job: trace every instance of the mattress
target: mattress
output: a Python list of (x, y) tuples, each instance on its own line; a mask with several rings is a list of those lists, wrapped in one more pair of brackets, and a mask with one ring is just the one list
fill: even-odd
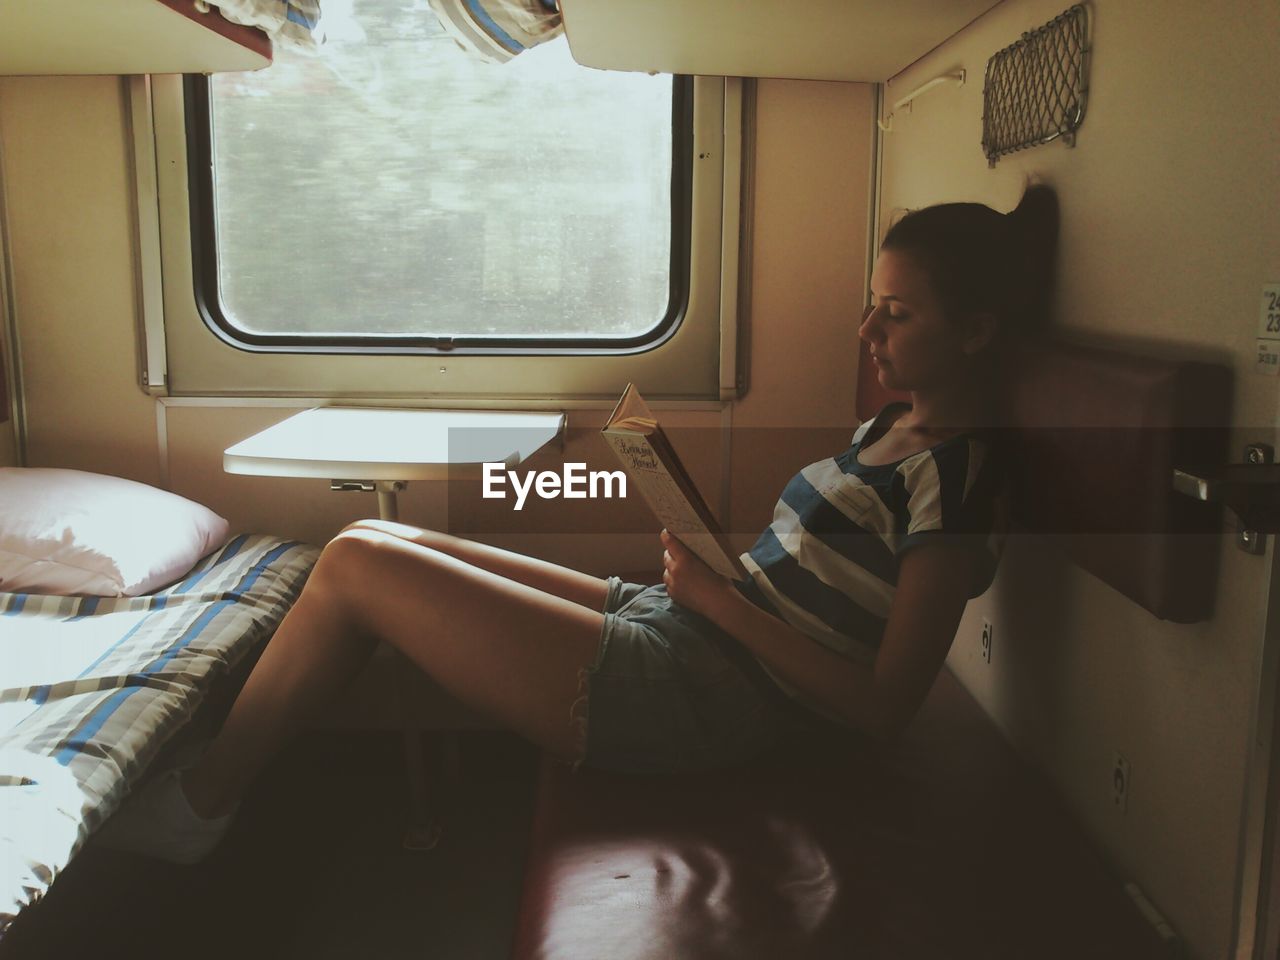
[(191, 718), (213, 683), (272, 633), (299, 592), (320, 551), (315, 546), (268, 536), (239, 536), (198, 563), (182, 581), (153, 594), (132, 598), (71, 597), (0, 593), (0, 938), (20, 909), (39, 899), (92, 833), (117, 808), (160, 749)]

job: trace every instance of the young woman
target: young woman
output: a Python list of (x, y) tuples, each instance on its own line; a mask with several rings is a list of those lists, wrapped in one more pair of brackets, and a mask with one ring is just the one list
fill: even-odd
[(392, 643), (450, 693), (568, 763), (640, 773), (708, 768), (743, 761), (808, 722), (845, 724), (879, 739), (891, 739), (911, 720), (942, 666), (967, 601), (987, 589), (995, 572), (1001, 478), (991, 431), (1004, 350), (1011, 338), (1044, 313), (1058, 227), (1056, 197), (1046, 186), (1032, 186), (1008, 216), (978, 204), (946, 204), (909, 213), (888, 231), (871, 277), (874, 305), (860, 326), (882, 386), (910, 393), (911, 404), (891, 404), (858, 429), (848, 450), (803, 469), (784, 489), (772, 522), (743, 560), (751, 579), (736, 584), (714, 573), (664, 530), (663, 585), (649, 588), (592, 576), (448, 535), (389, 522), (363, 521), (348, 527), (326, 546), (300, 597), (268, 645), (215, 740), (197, 764), (154, 780), (103, 829), (104, 841), (186, 863), (201, 859), (221, 837), (240, 798), (269, 759), (365, 663), (379, 639)]

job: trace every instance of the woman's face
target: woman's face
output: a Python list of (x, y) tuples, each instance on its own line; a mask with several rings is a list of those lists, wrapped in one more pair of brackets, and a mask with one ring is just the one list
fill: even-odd
[(880, 383), (886, 388), (907, 391), (931, 391), (952, 382), (965, 368), (968, 354), (975, 352), (966, 336), (966, 327), (945, 317), (926, 274), (910, 254), (899, 250), (888, 249), (880, 251), (871, 278), (873, 308), (858, 330), (859, 337), (869, 344)]

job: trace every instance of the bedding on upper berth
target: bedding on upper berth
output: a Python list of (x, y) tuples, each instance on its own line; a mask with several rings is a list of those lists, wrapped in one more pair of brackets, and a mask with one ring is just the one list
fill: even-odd
[(302, 586), (320, 551), (314, 546), (267, 536), (240, 536), (196, 564), (181, 581), (146, 597), (59, 596), (0, 592), (0, 938), (21, 908), (39, 899), (93, 831), (110, 816), (162, 746), (191, 717), (212, 683), (273, 632)]

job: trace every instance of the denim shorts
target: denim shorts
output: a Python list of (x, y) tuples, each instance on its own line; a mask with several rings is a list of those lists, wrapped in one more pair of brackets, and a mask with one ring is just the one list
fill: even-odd
[(798, 719), (785, 705), (787, 698), (738, 642), (705, 618), (669, 599), (664, 586), (647, 587), (610, 577), (604, 610), (605, 618), (597, 661), (585, 671), (586, 739), (583, 763), (589, 767), (635, 774), (676, 773), (716, 769), (741, 763), (775, 746), (784, 735), (797, 730)]

